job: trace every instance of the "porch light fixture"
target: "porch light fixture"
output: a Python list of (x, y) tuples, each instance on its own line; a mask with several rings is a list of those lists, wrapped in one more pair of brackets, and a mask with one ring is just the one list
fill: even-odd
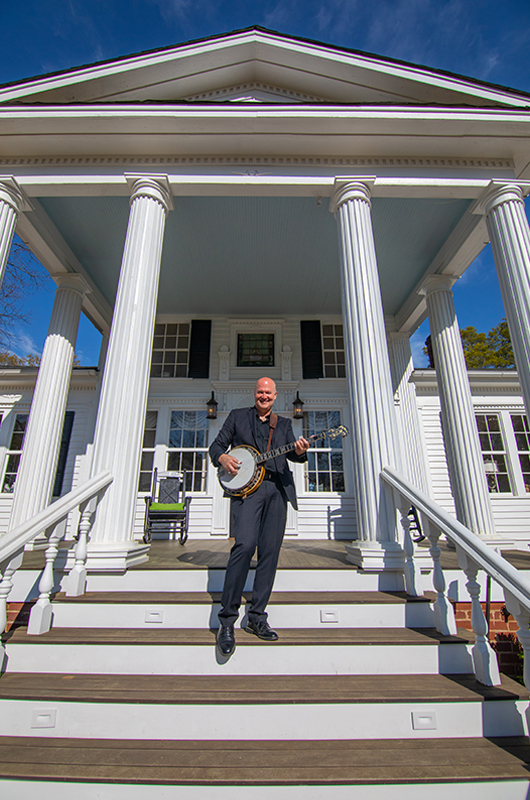
[(207, 419), (217, 419), (217, 409), (218, 403), (215, 399), (214, 392), (213, 390), (211, 397), (207, 402)]
[(293, 416), (294, 419), (303, 419), (303, 408), (304, 402), (300, 399), (298, 390), (295, 400), (293, 402), (294, 411)]

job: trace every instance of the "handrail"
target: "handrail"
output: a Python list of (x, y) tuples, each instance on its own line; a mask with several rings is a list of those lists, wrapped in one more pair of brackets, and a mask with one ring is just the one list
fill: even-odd
[(81, 486), (77, 487), (29, 519), (0, 537), (0, 564), (11, 558), (22, 548), (40, 533), (59, 523), (68, 516), (70, 512), (83, 503), (87, 501), (107, 487), (113, 480), (113, 476), (109, 471), (105, 470), (87, 481)]
[(75, 563), (68, 576), (68, 593), (77, 596), (84, 593), (86, 585), (86, 564), (88, 536), (91, 528), (91, 520), (96, 506), (106, 489), (114, 479), (110, 471), (104, 471), (93, 477), (0, 538), (0, 566), (3, 572), (0, 576), (0, 673), (5, 661), (5, 647), (1, 640), (1, 633), (4, 631), (7, 619), (7, 600), (13, 585), (13, 576), (22, 563), (25, 545), (44, 531), (47, 537), (45, 564), (39, 583), (39, 597), (31, 612), (28, 627), (28, 634), (41, 634), (51, 629), (52, 613), (50, 596), (54, 585), (54, 565), (59, 549), (59, 543), (64, 534), (64, 529), (59, 525), (74, 509), (79, 508), (81, 515), (78, 531), (78, 540), (75, 549)]
[(456, 544), (482, 569), (505, 589), (515, 596), (520, 603), (530, 611), (530, 581), (499, 554), (460, 522), (450, 515), (431, 499), (403, 478), (392, 467), (385, 467), (381, 473), (383, 480), (403, 495), (420, 511), (426, 516), (447, 536)]

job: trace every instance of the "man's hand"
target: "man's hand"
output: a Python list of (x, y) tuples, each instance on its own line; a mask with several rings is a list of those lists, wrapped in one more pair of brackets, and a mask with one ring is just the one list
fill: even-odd
[(219, 458), (219, 465), (224, 469), (231, 475), (235, 475), (238, 473), (241, 463), (235, 457), (228, 454), (222, 454)]
[(300, 456), (307, 452), (310, 446), (310, 442), (301, 436), (295, 443), (295, 453)]

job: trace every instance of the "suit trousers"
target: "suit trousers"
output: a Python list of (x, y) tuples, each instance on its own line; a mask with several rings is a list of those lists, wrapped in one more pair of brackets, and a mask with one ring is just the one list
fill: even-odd
[(238, 617), (242, 594), (252, 559), (257, 547), (257, 563), (251, 603), (248, 614), (250, 621), (267, 620), (265, 609), (272, 591), (280, 550), (284, 535), (287, 511), (287, 498), (277, 479), (264, 480), (257, 490), (245, 499), (231, 498), (231, 535), (236, 539), (231, 551), (227, 568), (222, 599), (222, 608), (219, 614), (219, 619), (222, 625), (233, 625)]

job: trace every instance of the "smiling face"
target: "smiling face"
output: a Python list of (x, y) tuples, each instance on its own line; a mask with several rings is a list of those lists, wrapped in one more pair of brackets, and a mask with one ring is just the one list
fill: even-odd
[(276, 386), (273, 380), (269, 378), (262, 378), (257, 381), (254, 392), (255, 396), (255, 406), (260, 416), (265, 416), (270, 413), (275, 400), (277, 396)]

